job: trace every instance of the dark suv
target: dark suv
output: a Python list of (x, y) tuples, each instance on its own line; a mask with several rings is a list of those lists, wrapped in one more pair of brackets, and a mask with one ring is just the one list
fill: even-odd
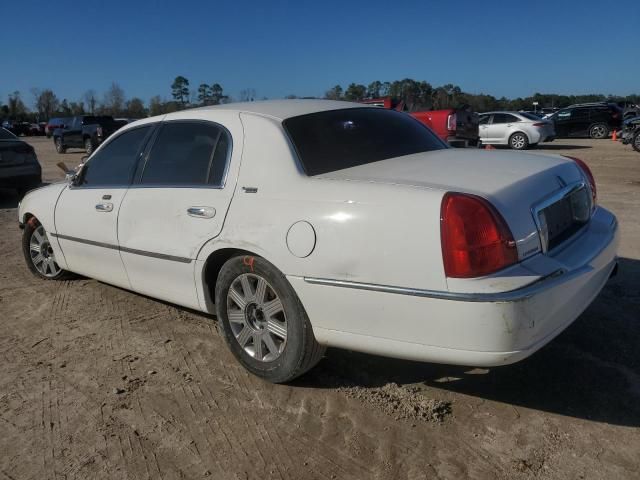
[(613, 103), (592, 103), (573, 105), (562, 109), (547, 118), (554, 123), (556, 134), (558, 138), (569, 137), (589, 137), (597, 139), (607, 138), (612, 131), (620, 129), (622, 124), (622, 109), (617, 105)]
[(110, 116), (92, 116), (86, 115), (66, 118), (61, 128), (57, 128), (53, 133), (54, 143), (58, 153), (65, 153), (67, 148), (84, 148), (87, 154), (91, 154), (95, 148), (119, 128), (123, 125), (116, 121)]

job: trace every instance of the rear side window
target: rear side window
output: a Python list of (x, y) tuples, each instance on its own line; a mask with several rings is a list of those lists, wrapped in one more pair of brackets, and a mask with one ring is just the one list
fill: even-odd
[(147, 135), (152, 127), (147, 125), (124, 132), (111, 140), (92, 157), (83, 168), (79, 184), (86, 186), (120, 186), (129, 185), (140, 152), (144, 145)]
[(538, 121), (542, 118), (536, 115), (526, 112), (519, 112), (520, 115), (529, 120)]
[(505, 114), (499, 113), (501, 114), (494, 114), (492, 123), (495, 124), (500, 124), (511, 123), (520, 121), (518, 118), (510, 114)]
[(196, 186), (203, 185), (222, 186), (226, 167), (230, 144), (228, 134), (223, 128), (207, 122), (171, 122), (163, 124), (150, 153), (141, 178), (141, 183), (147, 185), (191, 185)]
[(448, 148), (432, 131), (408, 114), (374, 107), (375, 108), (353, 108), (314, 113), (285, 119), (283, 125), (296, 149), (300, 161), (307, 175), (312, 176), (397, 157), (418, 153)]

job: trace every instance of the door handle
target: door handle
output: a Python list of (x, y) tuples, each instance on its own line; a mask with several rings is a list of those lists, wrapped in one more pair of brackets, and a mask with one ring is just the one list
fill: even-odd
[(111, 203), (103, 203), (99, 204), (96, 204), (95, 209), (99, 212), (111, 212), (113, 209), (113, 204)]
[(202, 206), (196, 206), (187, 208), (187, 215), (198, 218), (204, 218), (209, 219), (214, 217), (216, 213), (216, 209), (212, 207)]

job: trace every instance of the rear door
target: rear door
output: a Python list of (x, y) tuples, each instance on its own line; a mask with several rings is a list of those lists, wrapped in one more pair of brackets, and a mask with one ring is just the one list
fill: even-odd
[(131, 288), (118, 250), (117, 227), (117, 217), (120, 206), (132, 179), (137, 161), (152, 129), (150, 124), (124, 132), (95, 153), (83, 167), (76, 185), (66, 188), (62, 193), (56, 205), (55, 214), (56, 233), (66, 261), (71, 271), (126, 288)]
[(148, 150), (145, 163), (122, 203), (118, 223), (118, 234), (121, 253), (133, 290), (192, 308), (199, 308), (194, 279), (195, 260), (202, 245), (220, 233), (235, 188), (235, 177), (228, 179), (226, 174), (231, 156), (232, 138), (230, 130), (219, 124), (207, 121), (175, 120), (165, 122), (160, 126), (152, 145)]

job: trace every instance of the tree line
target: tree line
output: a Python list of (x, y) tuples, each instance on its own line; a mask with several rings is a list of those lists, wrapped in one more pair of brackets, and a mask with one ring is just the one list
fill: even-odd
[[(65, 117), (79, 115), (110, 115), (114, 117), (137, 118), (159, 115), (193, 107), (220, 104), (232, 101), (231, 97), (225, 94), (223, 88), (219, 83), (207, 84), (203, 83), (199, 85), (197, 91), (192, 93), (189, 87), (189, 80), (183, 76), (177, 76), (171, 86), (171, 100), (164, 99), (159, 95), (152, 96), (147, 104), (139, 97), (127, 98), (123, 88), (114, 81), (101, 97), (92, 89), (85, 91), (80, 98), (75, 100), (61, 99), (50, 89), (31, 88), (30, 92), (33, 98), (34, 109), (28, 108), (20, 92), (16, 91), (8, 95), (6, 103), (0, 100), (0, 120), (6, 119), (14, 121), (43, 122), (55, 117)], [(241, 96), (245, 96), (247, 100), (254, 100), (255, 90), (247, 89), (242, 91)]]
[[(224, 93), (223, 87), (218, 83), (200, 83), (193, 91), (188, 78), (177, 75), (170, 87), (171, 99), (162, 98), (159, 94), (151, 97), (147, 104), (139, 97), (127, 98), (122, 87), (114, 81), (101, 97), (92, 89), (88, 90), (77, 100), (60, 99), (51, 89), (31, 89), (34, 109), (28, 109), (19, 91), (8, 94), (6, 103), (0, 100), (0, 119), (8, 119), (16, 121), (46, 121), (53, 117), (89, 114), (94, 115), (111, 115), (115, 117), (140, 118), (168, 113), (192, 107), (222, 104), (234, 101), (232, 97)], [(407, 78), (390, 82), (373, 81), (367, 85), (351, 83), (344, 89), (338, 84), (325, 92), (324, 98), (328, 99), (354, 101), (389, 96), (403, 101), (410, 111), (461, 107), (467, 105), (477, 112), (496, 110), (532, 110), (535, 101), (539, 107), (564, 107), (577, 103), (610, 101), (640, 104), (640, 95), (636, 94), (623, 97), (600, 94), (576, 95), (565, 95), (536, 93), (532, 96), (509, 99), (503, 96), (499, 98), (486, 94), (477, 94), (465, 92), (458, 86), (451, 84), (435, 87), (428, 82)], [(240, 92), (239, 101), (253, 101), (257, 97), (255, 88), (247, 88)], [(295, 94), (285, 98), (298, 98)]]
[(640, 95), (636, 94), (622, 97), (602, 94), (572, 95), (547, 94), (537, 93), (531, 96), (509, 99), (503, 96), (499, 98), (486, 94), (475, 94), (462, 91), (460, 87), (450, 84), (434, 87), (428, 82), (406, 78), (390, 82), (373, 81), (366, 86), (362, 84), (350, 83), (345, 90), (339, 84), (325, 92), (324, 98), (338, 100), (359, 101), (368, 98), (376, 98), (388, 96), (404, 101), (410, 111), (455, 108), (468, 105), (475, 111), (480, 112), (496, 110), (507, 110), (511, 111), (532, 110), (536, 101), (538, 109), (545, 107), (557, 107), (562, 108), (574, 104), (580, 103), (610, 101), (640, 104)]

